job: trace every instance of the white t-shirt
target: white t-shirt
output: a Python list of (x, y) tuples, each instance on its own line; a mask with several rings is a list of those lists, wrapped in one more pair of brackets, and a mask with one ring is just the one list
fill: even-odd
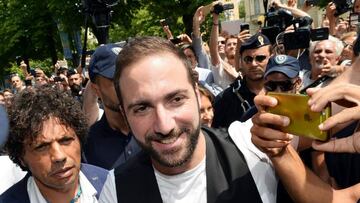
[(234, 79), (232, 79), (232, 76), (231, 76), (225, 71), (224, 66), (227, 66), (229, 71), (230, 70), (234, 72), (232, 73), (235, 75), (237, 75), (235, 68), (234, 68), (229, 64), (221, 59), (219, 64), (215, 66), (211, 65), (210, 68), (213, 74), (215, 83), (223, 89), (226, 89), (233, 81), (234, 83)]
[(259, 150), (251, 141), (251, 136), (250, 129), (253, 125), (251, 119), (250, 119), (243, 123), (236, 121), (231, 124), (228, 129), (229, 134), (235, 144), (243, 154), (260, 195), (263, 202), (272, 203), (276, 203), (278, 179), (276, 175), (271, 161), (267, 155)]
[(205, 157), (199, 165), (192, 169), (183, 173), (176, 175), (171, 176), (165, 175), (161, 173), (154, 168), (155, 175), (159, 188), (162, 199), (164, 203), (192, 203), (190, 202), (199, 203), (206, 203), (207, 201), (206, 175), (206, 170)]

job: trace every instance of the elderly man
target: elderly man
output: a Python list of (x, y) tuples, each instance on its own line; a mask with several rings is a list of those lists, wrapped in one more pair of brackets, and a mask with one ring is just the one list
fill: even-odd
[(329, 35), (329, 39), (315, 42), (310, 48), (310, 57), (311, 69), (304, 72), (302, 77), (303, 81), (303, 87), (305, 87), (312, 83), (320, 77), (325, 75), (334, 76), (340, 73), (344, 70), (342, 66), (337, 66), (343, 49), (343, 43), (337, 38), (330, 36)]
[(200, 95), (193, 75), (193, 71), (185, 56), (178, 51), (174, 45), (164, 39), (155, 37), (145, 37), (132, 39), (119, 54), (117, 61), (117, 68), (114, 79), (117, 94), (126, 119), (136, 139), (144, 150), (125, 164), (115, 170), (118, 202), (233, 202), (237, 201), (250, 202), (261, 202), (261, 199), (241, 153), (229, 139), (228, 135), (210, 129), (200, 128), (200, 118), (199, 105)]
[(86, 121), (82, 114), (79, 104), (71, 97), (55, 88), (49, 87), (41, 87), (24, 90), (14, 98), (14, 102), (8, 109), (10, 125), (10, 135), (5, 145), (5, 149), (11, 159), (23, 169), (29, 172), (27, 176), (9, 189), (0, 196), (0, 202), (25, 203), (44, 203), (49, 202), (56, 203), (71, 202), (75, 203), (84, 202), (116, 202), (115, 188), (113, 174), (103, 169), (91, 165), (81, 164), (81, 147), (84, 141), (87, 132)]

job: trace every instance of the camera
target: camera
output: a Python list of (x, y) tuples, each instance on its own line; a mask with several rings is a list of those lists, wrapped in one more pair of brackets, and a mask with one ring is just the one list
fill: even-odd
[(168, 26), (167, 20), (166, 19), (162, 19), (161, 18), (160, 23), (162, 27), (167, 26)]
[(54, 82), (63, 82), (65, 80), (63, 78), (56, 76), (58, 77), (54, 77)]
[(22, 60), (23, 60), (21, 56), (17, 56), (15, 57), (17, 66), (20, 66)]
[(282, 32), (285, 31), (286, 27), (290, 26), (292, 23), (293, 17), (290, 12), (284, 9), (275, 9), (275, 7), (271, 7), (267, 13), (265, 15), (265, 24), (266, 26), (262, 28), (261, 33), (268, 37), (268, 39), (272, 42), (270, 43), (275, 43), (277, 35)]
[(343, 14), (343, 13), (347, 13), (346, 12), (351, 10), (352, 6), (352, 1), (350, 0), (334, 0), (332, 1), (336, 6), (336, 11), (334, 15), (336, 17)]
[(219, 3), (215, 5), (214, 4), (212, 12), (216, 14), (219, 14), (226, 10), (234, 9), (234, 4), (232, 3), (227, 3), (225, 4)]
[(310, 44), (310, 40), (315, 41), (325, 40), (328, 39), (329, 35), (329, 29), (327, 28), (319, 28), (317, 29), (310, 29), (312, 30), (304, 29), (298, 29), (294, 32), (290, 33), (285, 33), (284, 36), (284, 44), (285, 50), (304, 49), (308, 48)]

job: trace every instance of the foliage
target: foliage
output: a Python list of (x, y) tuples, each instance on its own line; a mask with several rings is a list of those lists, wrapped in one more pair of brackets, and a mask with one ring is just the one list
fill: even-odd
[(245, 6), (245, 2), (243, 1), (242, 0), (239, 4), (239, 18), (242, 19), (240, 18), (245, 18), (246, 14)]
[[(76, 30), (82, 30), (82, 37), (84, 32), (84, 26), (85, 16), (82, 7), (83, 0), (0, 0), (0, 39), (4, 42), (0, 44), (0, 78), (12, 72), (18, 72), (17, 68), (15, 64), (15, 56), (21, 56), (29, 60), (32, 67), (40, 66), (48, 75), (51, 71), (51, 64), (55, 62), (58, 58), (63, 58), (61, 41), (59, 35), (58, 26), (59, 22), (67, 33)], [(124, 0), (119, 0), (119, 3), (113, 7), (112, 19), (109, 33), (111, 42), (119, 41), (127, 39), (128, 37), (148, 35), (165, 36), (159, 21), (161, 19), (166, 18), (174, 36), (185, 32), (190, 35), (192, 27), (192, 17), (198, 6), (210, 4), (211, 0), (138, 0), (134, 1)], [(203, 26), (202, 31), (206, 33), (204, 38), (207, 39), (210, 32), (211, 22), (209, 16)], [(96, 44), (90, 42), (87, 50), (95, 48)], [(240, 9), (240, 16), (244, 15), (244, 9)], [(89, 22), (92, 28), (95, 29), (90, 18)], [(93, 12), (88, 12), (89, 16)]]

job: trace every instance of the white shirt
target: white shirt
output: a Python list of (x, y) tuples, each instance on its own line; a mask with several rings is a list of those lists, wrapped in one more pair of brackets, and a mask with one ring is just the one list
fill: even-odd
[[(111, 170), (104, 185), (98, 201), (96, 198), (97, 191), (96, 190), (89, 181), (84, 174), (80, 171), (80, 173), (79, 180), (82, 192), (80, 198), (80, 202), (83, 203), (102, 203), (117, 202), (117, 200), (115, 182), (113, 170)], [(42, 195), (33, 177), (32, 176), (28, 178), (27, 185), (27, 190), (29, 197), (31, 203), (48, 203)]]
[(206, 175), (206, 170), (205, 157), (199, 165), (192, 169), (183, 173), (176, 175), (169, 176), (161, 173), (154, 168), (155, 175), (159, 188), (162, 199), (164, 203), (181, 203), (179, 202), (188, 203), (206, 203), (207, 201)]
[(22, 179), (26, 174), (26, 172), (24, 171), (22, 171), (22, 169), (14, 163), (12, 162), (8, 156), (4, 155), (5, 156), (0, 156), (0, 164), (1, 168), (0, 179), (0, 195), (13, 185)]
[(276, 175), (271, 161), (267, 155), (259, 150), (251, 141), (251, 136), (250, 129), (253, 125), (251, 119), (250, 119), (243, 123), (237, 121), (233, 122), (229, 127), (228, 131), (230, 136), (236, 145), (243, 154), (260, 195), (263, 202), (270, 203), (275, 203), (276, 201), (277, 189), (278, 179)]
[(225, 71), (224, 66), (228, 66), (228, 69), (234, 72), (233, 73), (233, 74), (237, 75), (235, 68), (232, 67), (232, 66), (221, 59), (219, 64), (215, 66), (211, 65), (210, 68), (213, 74), (215, 83), (223, 89), (225, 89), (235, 80)]

